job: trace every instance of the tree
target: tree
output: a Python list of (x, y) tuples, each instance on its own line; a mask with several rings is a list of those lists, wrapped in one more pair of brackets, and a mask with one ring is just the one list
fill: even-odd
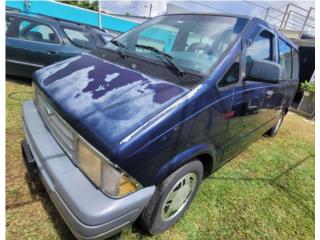
[(99, 5), (97, 0), (92, 1), (78, 0), (74, 1), (62, 0), (58, 0), (59, 2), (71, 5), (76, 6), (83, 8), (92, 10), (97, 11), (99, 11)]
[(99, 11), (99, 5), (98, 1), (93, 1), (92, 3), (91, 1), (90, 9), (95, 11)]

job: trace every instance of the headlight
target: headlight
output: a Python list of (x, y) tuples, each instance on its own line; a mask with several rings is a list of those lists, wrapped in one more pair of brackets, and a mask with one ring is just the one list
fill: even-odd
[(98, 186), (100, 186), (101, 178), (101, 168), (102, 162), (100, 158), (97, 154), (87, 147), (85, 143), (81, 140), (79, 138), (78, 143), (78, 149), (77, 147), (78, 153), (78, 163), (81, 170)]
[(141, 187), (138, 183), (124, 172), (118, 169), (88, 144), (84, 139), (78, 138), (77, 143), (77, 158), (79, 167), (95, 185), (108, 195), (116, 198), (121, 197), (138, 190)]

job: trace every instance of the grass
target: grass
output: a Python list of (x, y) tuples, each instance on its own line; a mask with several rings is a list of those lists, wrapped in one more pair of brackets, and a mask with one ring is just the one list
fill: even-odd
[[(314, 123), (290, 112), (285, 119), (278, 135), (274, 138), (262, 138), (248, 148), (229, 163), (203, 182), (200, 191), (184, 217), (173, 227), (162, 234), (153, 237), (142, 234), (136, 225), (114, 237), (118, 239), (260, 239), (314, 239), (314, 186), (315, 182), (314, 161)], [(21, 128), (21, 105), (23, 100), (32, 98), (30, 80), (14, 80), (6, 81), (6, 93), (7, 97), (6, 108), (6, 231), (7, 239), (73, 239), (72, 235), (49, 199), (40, 182), (33, 184), (28, 180), (20, 149), (20, 142), (23, 138), (23, 132)]]

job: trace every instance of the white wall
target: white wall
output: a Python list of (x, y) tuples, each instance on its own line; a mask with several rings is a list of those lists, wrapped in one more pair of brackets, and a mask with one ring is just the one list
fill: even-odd
[(166, 13), (168, 14), (179, 13), (187, 13), (191, 12), (191, 11), (185, 8), (178, 6), (175, 4), (167, 3), (167, 9)]

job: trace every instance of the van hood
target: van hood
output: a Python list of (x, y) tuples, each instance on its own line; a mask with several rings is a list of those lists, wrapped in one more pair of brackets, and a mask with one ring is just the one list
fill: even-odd
[(90, 54), (83, 54), (42, 69), (36, 72), (33, 77), (35, 82), (48, 98), (48, 100), (62, 117), (80, 134), (95, 146), (98, 144), (101, 148), (107, 147), (111, 148), (144, 123), (176, 100), (189, 90), (162, 80), (150, 77), (133, 70), (119, 66)]

